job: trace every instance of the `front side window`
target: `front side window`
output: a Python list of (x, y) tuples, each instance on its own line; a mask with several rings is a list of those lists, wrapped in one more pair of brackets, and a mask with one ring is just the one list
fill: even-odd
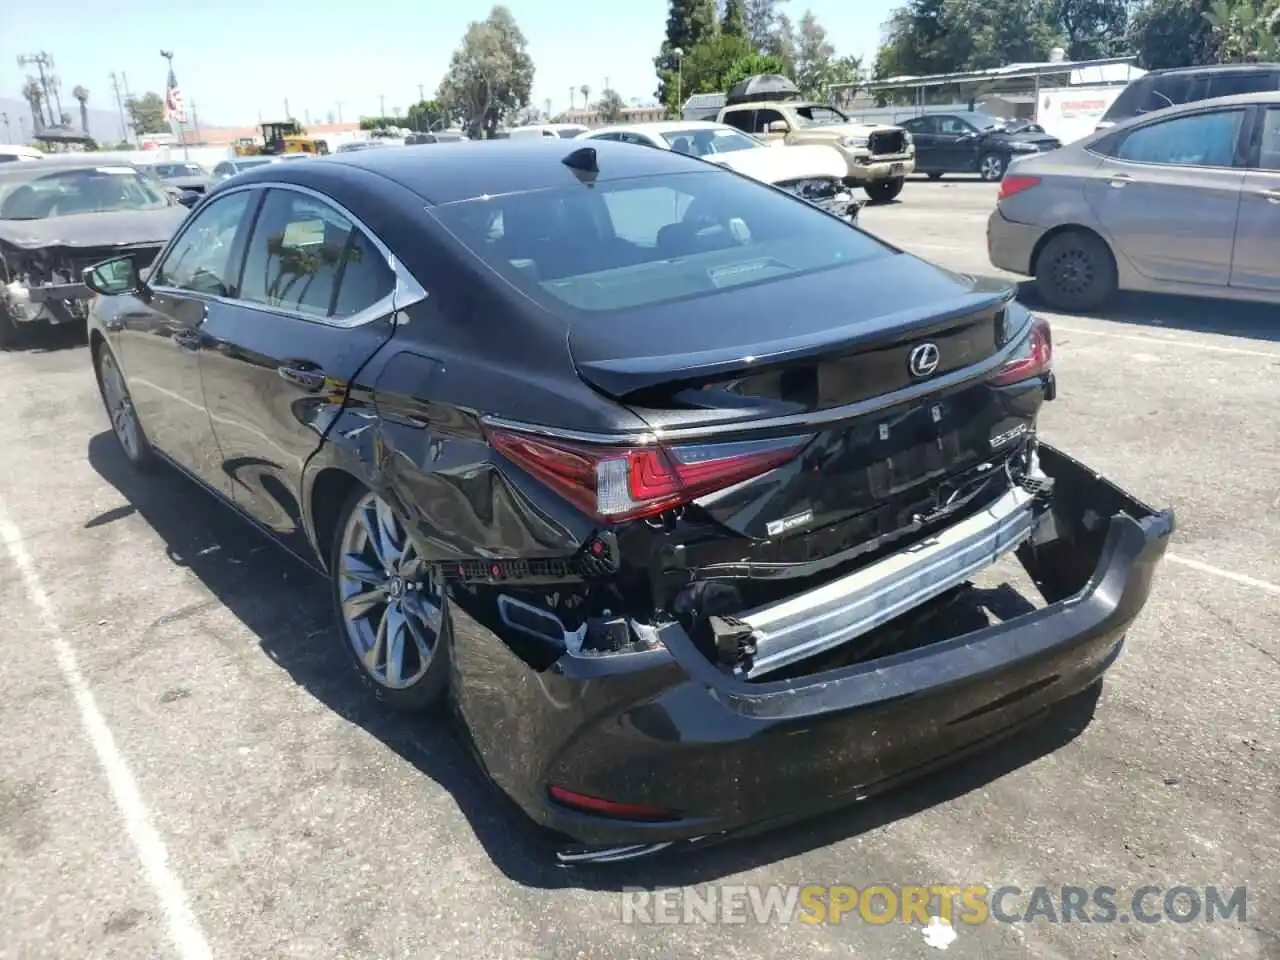
[[(389, 267), (377, 251), (346, 217), (321, 200), (288, 190), (273, 189), (268, 192), (248, 242), (239, 293), (241, 300), (316, 317), (351, 316), (389, 293), (393, 285)], [(369, 291), (380, 290), (375, 297)]]
[(213, 201), (198, 213), (187, 225), (152, 277), (152, 284), (217, 296), (235, 296), (235, 285), (231, 263), (236, 237), (251, 199), (249, 193), (231, 194)]
[(755, 117), (754, 122), (755, 128), (754, 132), (761, 135), (770, 133), (770, 125), (776, 122), (781, 122), (786, 123), (786, 119), (782, 113), (776, 110), (770, 109), (760, 109), (755, 112)]
[(1233, 166), (1244, 110), (1231, 110), (1197, 114), (1149, 124), (1129, 132), (1121, 141), (1114, 153), (1115, 159), (1154, 164), (1227, 167)]
[(975, 129), (967, 122), (960, 118), (952, 116), (941, 116), (936, 118), (938, 125), (938, 131), (943, 134), (957, 135), (971, 132)]
[(934, 132), (935, 128), (935, 121), (933, 117), (916, 117), (905, 121), (900, 125), (909, 132), (914, 134), (923, 133)]
[(753, 111), (749, 110), (735, 110), (724, 113), (723, 122), (745, 132), (751, 132), (754, 130), (753, 121)]
[(629, 179), (476, 199), (435, 206), (430, 211), (455, 237), (509, 282), (549, 307), (566, 306), (596, 314), (714, 293), (724, 289), (833, 268), (893, 252), (870, 236), (778, 191), (720, 170)]

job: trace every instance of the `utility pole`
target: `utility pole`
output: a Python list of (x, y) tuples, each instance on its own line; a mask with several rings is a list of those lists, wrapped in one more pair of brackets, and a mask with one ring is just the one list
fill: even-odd
[(111, 81), (113, 92), (117, 105), (121, 127), (121, 138), (122, 142), (128, 142), (128, 127), (125, 117), (124, 101), (122, 100), (120, 83), (115, 73), (113, 72), (109, 75)]
[(287, 121), (292, 119), (292, 115), (290, 111), (289, 102), (287, 97), (283, 100), (285, 116), (284, 119)]
[(304, 123), (309, 126), (311, 122), (309, 108), (304, 108)]
[(337, 121), (340, 125), (343, 121), (342, 114), (343, 101), (336, 101), (337, 113)]
[[(183, 116), (176, 120), (183, 153), (184, 162), (190, 158), (185, 133), (185, 116)], [(168, 63), (168, 75), (166, 79), (166, 90), (165, 101), (167, 106), (169, 99), (169, 77), (174, 76), (172, 66), (173, 52), (161, 49), (160, 54)], [(182, 112), (185, 115), (185, 105)]]
[(191, 104), (192, 123), (195, 131), (196, 143), (200, 144), (202, 139), (201, 137), (197, 111), (197, 106), (194, 99)]
[[(50, 94), (50, 87), (46, 67), (52, 69), (53, 63), (50, 55), (42, 51), (36, 54), (20, 55), (16, 61), (21, 68), (30, 65), (36, 66), (39, 74), (41, 87), (44, 94), (43, 102), (48, 109), (50, 125), (56, 125), (58, 119), (53, 118), (53, 103)], [(43, 107), (40, 118), (42, 126), (45, 122)]]
[(418, 85), (419, 98), (419, 102), (425, 101), (424, 84), (419, 83)]
[(551, 107), (552, 103), (551, 98), (547, 97), (544, 102), (545, 110), (548, 121), (550, 121), (551, 117)]
[(0, 112), (0, 122), (2, 120), (5, 131), (5, 141), (6, 143), (10, 142), (11, 133), (10, 132), (10, 121), (7, 112)]
[(571, 113), (574, 107), (574, 94), (575, 88), (571, 85), (569, 88), (569, 112)]
[(380, 109), (380, 118), (386, 116), (385, 109), (385, 95), (379, 93)]

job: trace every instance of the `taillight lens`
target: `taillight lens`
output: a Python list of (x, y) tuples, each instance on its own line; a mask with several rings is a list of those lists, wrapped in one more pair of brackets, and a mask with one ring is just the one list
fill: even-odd
[(1004, 386), (1047, 374), (1052, 368), (1052, 341), (1050, 325), (1044, 318), (1034, 317), (1031, 323), (1031, 329), (1024, 337), (1017, 352), (1004, 364), (990, 380), (993, 385)]
[(623, 447), (570, 443), (507, 429), (491, 428), (486, 432), (492, 445), (502, 455), (522, 467), (583, 510), (601, 521), (616, 522), (650, 516), (771, 470), (794, 458), (811, 438), (802, 436), (710, 444)]
[(1041, 178), (1032, 176), (1006, 175), (1001, 181), (998, 197), (998, 201), (1005, 199), (1041, 184)]

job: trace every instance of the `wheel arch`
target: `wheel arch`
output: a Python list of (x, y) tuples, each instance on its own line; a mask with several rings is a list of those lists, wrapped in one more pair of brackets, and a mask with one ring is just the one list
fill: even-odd
[(1038, 239), (1033, 247), (1029, 264), (1029, 275), (1033, 277), (1038, 276), (1039, 259), (1048, 243), (1059, 236), (1070, 233), (1075, 233), (1096, 238), (1108, 252), (1114, 266), (1118, 272), (1119, 266), (1115, 253), (1106, 238), (1092, 228), (1076, 223), (1070, 223), (1057, 226), (1047, 231)]
[(339, 466), (324, 466), (316, 474), (311, 483), (307, 499), (307, 524), (323, 569), (330, 574), (329, 551), (340, 520), (343, 508), (354, 489), (368, 486), (360, 478)]

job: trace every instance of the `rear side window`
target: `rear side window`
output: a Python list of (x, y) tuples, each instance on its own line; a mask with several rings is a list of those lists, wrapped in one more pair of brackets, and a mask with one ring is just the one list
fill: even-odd
[(1268, 108), (1265, 112), (1261, 133), (1259, 161), (1259, 169), (1274, 171), (1280, 171), (1280, 108)]
[(720, 170), (599, 183), (464, 201), (433, 207), (430, 211), (456, 237), (509, 282), (548, 306), (561, 305), (598, 313), (710, 294), (722, 289), (800, 275), (891, 254), (891, 250), (864, 233), (782, 193)]
[(1275, 90), (1278, 73), (1271, 71), (1256, 70), (1210, 75), (1206, 98), (1231, 96), (1235, 95)]
[(1130, 131), (1120, 142), (1113, 154), (1117, 159), (1152, 164), (1228, 167), (1234, 166), (1240, 130), (1244, 116), (1244, 110), (1225, 110), (1208, 113), (1201, 113), (1149, 124)]
[[(381, 299), (391, 288), (390, 271), (385, 262), (347, 218), (324, 202), (292, 191), (269, 189), (249, 240), (240, 287), (240, 299), (316, 317), (349, 316)], [(352, 291), (340, 291), (350, 279)]]

